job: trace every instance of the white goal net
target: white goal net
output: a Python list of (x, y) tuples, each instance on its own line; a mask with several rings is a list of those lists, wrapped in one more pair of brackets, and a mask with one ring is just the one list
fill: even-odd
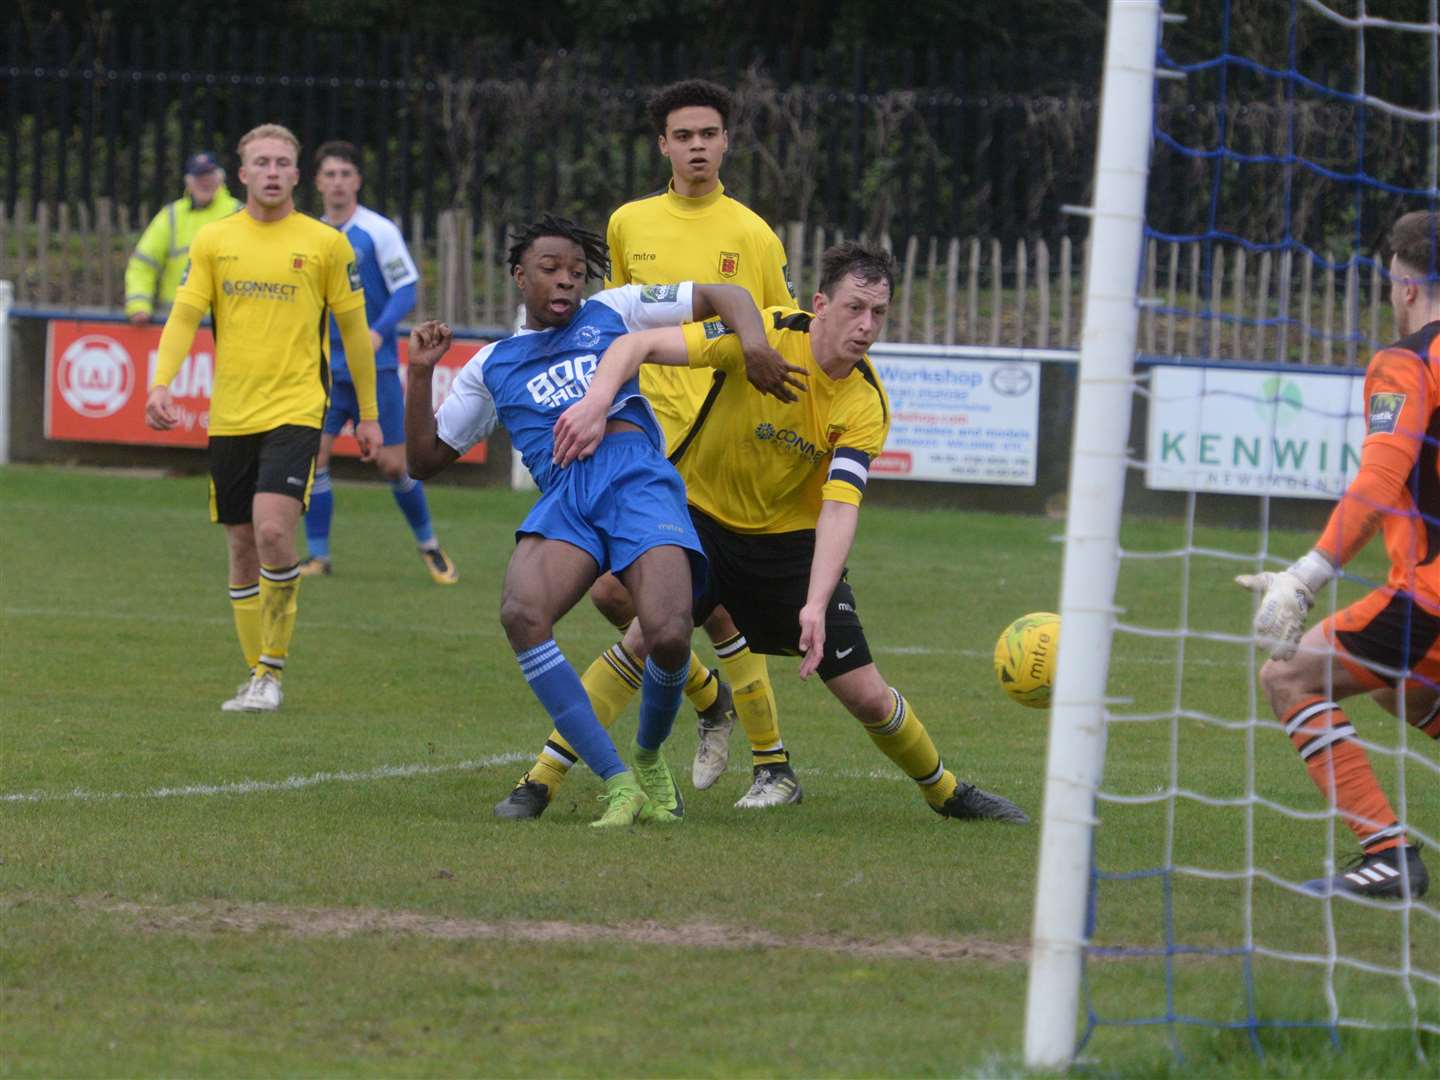
[[(1277, 683), (1259, 675), (1270, 648), (1251, 634), (1256, 599), (1231, 583), (1234, 575), (1283, 570), (1314, 546), (1338, 497), (1355, 479), (1376, 414), (1363, 380), (1370, 357), (1400, 337), (1390, 311), (1386, 238), (1401, 212), (1440, 209), (1436, 0), (1402, 4), (1410, 21), (1370, 16), (1365, 1), (1189, 4), (1184, 25), (1154, 0), (1111, 0), (1061, 600), (1062, 636), (1051, 732), (1026, 1036), (1026, 1063), (1048, 1068), (1147, 1040), (1182, 1061), (1277, 1053), (1307, 1056), (1362, 1046), (1379, 1069), (1433, 1067), (1440, 1058), (1440, 879), (1424, 897), (1379, 898), (1322, 887), (1362, 853), (1404, 835), (1440, 875), (1440, 727), (1417, 706), (1440, 692), (1424, 658), (1440, 654), (1424, 599), (1404, 603), (1395, 664), (1323, 649), (1326, 675), (1307, 711), (1271, 708)], [(1378, 534), (1316, 597), (1307, 628), (1348, 608), (1385, 586), (1390, 563)], [(1418, 436), (1408, 513), (1417, 536), (1440, 538), (1440, 458), (1434, 426)], [(1374, 693), (1343, 694), (1347, 664), (1374, 672)], [(1358, 784), (1369, 794), (1364, 822), (1346, 809)], [(1357, 748), (1374, 776), (1356, 780)]]

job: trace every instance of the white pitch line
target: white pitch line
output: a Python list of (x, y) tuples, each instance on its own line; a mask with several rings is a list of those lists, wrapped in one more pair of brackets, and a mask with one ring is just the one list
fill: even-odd
[(247, 780), (223, 784), (197, 784), (159, 788), (138, 792), (93, 792), (78, 788), (67, 792), (33, 792), (0, 794), (0, 803), (28, 803), (70, 801), (97, 802), (127, 799), (158, 799), (226, 795), (243, 795), (300, 790), (328, 783), (346, 783), (436, 775), (454, 772), (474, 771), (494, 766), (533, 760), (534, 754), (509, 752), (484, 758), (442, 765), (409, 764), (405, 765), (386, 765), (363, 771), (323, 771), (304, 776), (292, 776), (280, 781)]
[[(249, 780), (223, 784), (192, 784), (133, 792), (96, 792), (80, 789), (58, 792), (25, 792), (0, 794), (0, 804), (106, 801), (248, 795), (295, 791), (330, 783), (351, 783), (430, 776), (456, 772), (478, 771), (489, 767), (531, 761), (534, 755), (529, 753), (507, 752), (487, 757), (442, 765), (411, 764), (382, 766), (363, 771), (324, 771), (277, 781)], [(904, 782), (909, 779), (896, 770), (832, 770), (802, 766), (795, 769), (801, 776), (818, 778)], [(737, 766), (727, 771), (733, 775), (750, 775), (750, 768)]]

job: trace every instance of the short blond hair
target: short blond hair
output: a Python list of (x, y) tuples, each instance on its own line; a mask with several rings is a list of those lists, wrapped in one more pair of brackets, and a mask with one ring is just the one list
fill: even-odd
[(295, 157), (298, 164), (301, 151), (301, 143), (294, 133), (283, 125), (272, 123), (266, 123), (253, 128), (241, 137), (237, 146), (237, 151), (243, 164), (245, 149), (249, 143), (260, 139), (273, 138), (289, 142), (294, 149)]

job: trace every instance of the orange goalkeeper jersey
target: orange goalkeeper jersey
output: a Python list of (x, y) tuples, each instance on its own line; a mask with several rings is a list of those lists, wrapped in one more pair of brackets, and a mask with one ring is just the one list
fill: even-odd
[(1390, 564), (1387, 586), (1414, 594), (1421, 606), (1440, 614), (1440, 453), (1440, 322), (1433, 322), (1403, 340), (1375, 354), (1367, 369), (1364, 387), (1366, 430), (1359, 471), (1332, 513), (1318, 548), (1339, 566), (1348, 561), (1373, 534), (1377, 526), (1382, 531)]

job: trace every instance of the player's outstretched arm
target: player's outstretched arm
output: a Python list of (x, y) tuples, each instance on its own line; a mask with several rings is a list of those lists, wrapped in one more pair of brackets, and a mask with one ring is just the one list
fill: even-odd
[[(1392, 431), (1372, 431), (1363, 445), (1360, 468), (1335, 507), (1314, 549), (1283, 571), (1237, 576), (1236, 583), (1262, 597), (1252, 625), (1255, 636), (1271, 649), (1272, 659), (1287, 660), (1295, 654), (1314, 595), (1380, 530), (1387, 512), (1394, 512), (1406, 495), (1406, 485), (1424, 440), (1421, 418), (1403, 411), (1392, 423)], [(1403, 370), (1415, 363), (1413, 355), (1404, 354)], [(1410, 396), (1423, 401), (1424, 394), (1398, 395), (1403, 403)]]
[(840, 581), (856, 532), (859, 510), (858, 505), (825, 498), (816, 525), (816, 536), (806, 602), (799, 615), (800, 628), (799, 647), (804, 656), (798, 673), (803, 680), (816, 671), (824, 655), (825, 639), (825, 615), (831, 598)]
[(177, 299), (170, 311), (159, 344), (154, 381), (147, 396), (145, 416), (147, 425), (159, 430), (169, 430), (180, 420), (169, 387), (189, 351), (204, 312), (190, 304)]
[(637, 374), (642, 363), (651, 362), (679, 366), (687, 363), (687, 352), (683, 330), (679, 327), (664, 327), (625, 334), (613, 341), (598, 364), (585, 395), (580, 401), (566, 409), (557, 420), (554, 430), (553, 463), (564, 466), (577, 459), (591, 456), (603, 437), (605, 424), (609, 411), (620, 388)]
[(748, 291), (738, 286), (695, 283), (692, 302), (696, 321), (715, 315), (738, 337), (744, 355), (748, 380), (760, 391), (787, 402), (797, 401), (796, 392), (805, 392), (808, 373), (803, 368), (790, 365), (771, 345), (766, 334), (762, 317)]
[(406, 396), (406, 412), (405, 421), (407, 470), (412, 477), (422, 480), (430, 478), (458, 459), (459, 453), (438, 438), (435, 418), (432, 408), (432, 385), (435, 364), (448, 350), (452, 342), (452, 331), (446, 324), (431, 319), (413, 328), (410, 336)]

